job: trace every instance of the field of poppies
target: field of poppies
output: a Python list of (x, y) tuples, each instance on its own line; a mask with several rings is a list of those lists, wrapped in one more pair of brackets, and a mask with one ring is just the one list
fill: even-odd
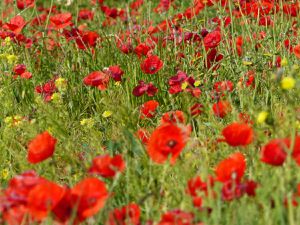
[(1, 0), (0, 6), (0, 224), (17, 225), (45, 224), (54, 225), (96, 224), (113, 225), (298, 225), (300, 220), (300, 2), (295, 0), (69, 0)]

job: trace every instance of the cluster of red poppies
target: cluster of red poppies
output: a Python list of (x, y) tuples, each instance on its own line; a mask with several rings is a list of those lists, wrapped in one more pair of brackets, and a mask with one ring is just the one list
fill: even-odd
[[(205, 205), (207, 199), (214, 201), (219, 195), (223, 201), (230, 201), (246, 196), (254, 197), (261, 184), (247, 177), (247, 152), (241, 151), (254, 144), (259, 149), (260, 161), (273, 166), (282, 166), (289, 158), (300, 166), (300, 135), (296, 132), (291, 136), (272, 139), (263, 144), (256, 135), (257, 131), (250, 115), (240, 109), (234, 109), (234, 104), (231, 97), (238, 88), (252, 90), (256, 89), (257, 71), (253, 68), (238, 76), (236, 83), (228, 78), (216, 81), (207, 77), (200, 77), (187, 67), (200, 67), (216, 79), (222, 63), (227, 57), (220, 47), (223, 43), (229, 52), (239, 57), (245, 66), (252, 64), (245, 54), (245, 43), (254, 43), (255, 51), (264, 48), (263, 41), (269, 38), (265, 32), (253, 33), (246, 37), (233, 35), (229, 31), (233, 19), (243, 18), (240, 25), (247, 24), (256, 19), (259, 27), (273, 27), (275, 22), (273, 15), (277, 15), (295, 18), (299, 17), (300, 3), (295, 1), (264, 0), (260, 1), (248, 0), (233, 0), (234, 8), (229, 7), (230, 0), (193, 0), (183, 12), (178, 12), (177, 0), (161, 0), (153, 7), (152, 12), (158, 15), (166, 13), (171, 9), (177, 13), (157, 23), (148, 21), (138, 21), (142, 8), (146, 1), (142, 0), (131, 1), (127, 8), (112, 7), (110, 1), (98, 0), (87, 1), (91, 8), (81, 8), (76, 15), (63, 11), (54, 5), (47, 7), (38, 4), (33, 0), (5, 0), (8, 9), (2, 14), (6, 22), (0, 20), (0, 37), (3, 41), (3, 48), (9, 49), (9, 40), (21, 48), (30, 49), (35, 53), (37, 68), (42, 64), (39, 56), (46, 50), (54, 53), (62, 48), (64, 43), (94, 60), (98, 52), (109, 42), (127, 59), (137, 62), (137, 79), (131, 79), (130, 72), (118, 61), (101, 68), (94, 67), (80, 78), (83, 89), (97, 93), (102, 93), (110, 89), (110, 84), (120, 85), (130, 83), (128, 96), (138, 102), (138, 119), (143, 122), (134, 130), (152, 163), (175, 165), (179, 161), (193, 134), (194, 126), (189, 123), (187, 116), (192, 119), (205, 113), (226, 124), (214, 144), (238, 151), (231, 154), (216, 165), (213, 172), (205, 178), (197, 175), (187, 182), (186, 192), (192, 199), (194, 207), (198, 210), (215, 210)], [(123, 153), (114, 154), (106, 152), (94, 158), (86, 172), (87, 177), (72, 186), (64, 186), (42, 177), (32, 170), (13, 177), (6, 188), (0, 191), (0, 223), (4, 222), (11, 225), (41, 223), (52, 217), (56, 224), (78, 224), (94, 216), (104, 208), (113, 196), (105, 181), (113, 179), (126, 172), (126, 157)], [(27, 163), (38, 164), (54, 156), (59, 142), (50, 131), (44, 131), (32, 139), (27, 146)], [(142, 210), (137, 203), (132, 202), (109, 212), (105, 217), (107, 225), (142, 225)], [(144, 224), (171, 225), (204, 225), (193, 213), (177, 209), (163, 212), (158, 222), (150, 220)], [(296, 59), (300, 59), (300, 46), (297, 42), (299, 27), (295, 19), (287, 30), (284, 43), (274, 43), (280, 50), (281, 46)], [(202, 12), (219, 4), (229, 16), (218, 16), (208, 19), (209, 27), (186, 29), (186, 25)], [(44, 98), (45, 104), (50, 104), (54, 94), (59, 93), (59, 88), (56, 83), (62, 76), (55, 76), (40, 85), (35, 86), (35, 92)], [(157, 96), (162, 92), (171, 99), (186, 94), (189, 98), (187, 111), (165, 109)], [(125, 29), (109, 35), (94, 31), (90, 25), (95, 19), (97, 13), (103, 17), (102, 28), (107, 29), (116, 25), (130, 24)], [(15, 63), (9, 73), (15, 79), (31, 79), (36, 75), (28, 65)], [(36, 7), (36, 17), (27, 21), (20, 13), (12, 18), (8, 15), (13, 11), (15, 6), (20, 10), (29, 10)], [(283, 68), (284, 62), (277, 51), (268, 62), (269, 69)], [(170, 43), (176, 50), (168, 56), (163, 56), (161, 50), (170, 48)], [(298, 205), (296, 197), (300, 197), (300, 184), (294, 194), (293, 205)], [(167, 71), (170, 61), (176, 61), (179, 65)], [(208, 96), (209, 102), (202, 103), (200, 99), (204, 95)], [(188, 56), (184, 49), (187, 46), (192, 48)], [(233, 123), (226, 120), (230, 115), (235, 117)], [(218, 193), (216, 184), (222, 186)], [(227, 37), (223, 36), (228, 30)], [(156, 125), (154, 120), (159, 121)]]

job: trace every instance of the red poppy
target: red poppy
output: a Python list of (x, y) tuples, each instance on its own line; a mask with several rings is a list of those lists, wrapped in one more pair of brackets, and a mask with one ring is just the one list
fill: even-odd
[(11, 31), (15, 34), (17, 34), (21, 33), (22, 29), (25, 27), (26, 23), (26, 22), (22, 16), (18, 15), (14, 17), (10, 20), (11, 21), (3, 25), (3, 28)]
[(140, 43), (139, 46), (138, 44), (134, 50), (135, 54), (139, 57), (144, 56), (146, 56), (151, 49), (149, 46), (143, 43)]
[(146, 94), (150, 97), (152, 97), (158, 92), (158, 88), (153, 85), (152, 82), (148, 83), (148, 84), (141, 80), (140, 82), (139, 80), (139, 85), (137, 86), (133, 89), (133, 95), (136, 95), (134, 96), (139, 97), (145, 94)]
[(254, 134), (253, 130), (248, 124), (244, 123), (241, 123), (235, 122), (225, 127), (222, 131), (222, 135), (223, 135), (225, 140), (223, 140), (229, 144), (229, 145), (234, 147), (239, 146), (244, 146), (248, 145), (252, 143)]
[(109, 68), (104, 71), (106, 73), (112, 77), (115, 81), (120, 81), (122, 80), (122, 76), (124, 73), (118, 65), (113, 65), (115, 66), (110, 66)]
[(106, 188), (105, 183), (96, 178), (86, 178), (74, 186), (71, 190), (71, 201), (72, 205), (76, 207), (76, 211), (77, 219), (80, 221), (86, 220), (85, 219), (94, 215), (101, 209), (104, 207), (106, 201), (109, 196), (108, 192)]
[(101, 71), (95, 71), (91, 73), (83, 79), (83, 83), (88, 86), (92, 86), (96, 87), (100, 90), (106, 90), (109, 82), (109, 75), (106, 74)]
[(50, 17), (50, 21), (52, 26), (57, 29), (62, 29), (72, 24), (71, 19), (72, 21), (72, 14), (68, 12), (64, 13), (57, 14), (55, 15)]
[(163, 124), (164, 123), (184, 123), (185, 121), (184, 113), (182, 111), (178, 110), (174, 111), (172, 111), (164, 113), (161, 119), (161, 123)]
[(225, 100), (223, 102), (222, 100), (215, 103), (214, 103), (212, 108), (215, 116), (222, 118), (223, 118), (232, 110), (230, 102), (229, 102)]
[(195, 197), (199, 195), (200, 193), (204, 193), (205, 196), (207, 196), (210, 189), (212, 189), (214, 185), (214, 178), (210, 176), (209, 176), (207, 181), (206, 182), (202, 180), (200, 176), (196, 176), (188, 181), (187, 188), (187, 193), (192, 196)]
[(35, 164), (45, 160), (53, 155), (55, 148), (55, 147), (57, 140), (53, 137), (46, 131), (38, 135), (32, 140), (30, 142), (28, 145), (28, 154), (27, 158), (28, 162)]
[(93, 20), (94, 16), (94, 12), (88, 9), (80, 9), (79, 13), (78, 14), (78, 18), (79, 22), (81, 20)]
[(171, 164), (174, 164), (185, 146), (189, 135), (190, 131), (188, 127), (180, 127), (174, 124), (168, 123), (157, 127), (151, 135), (149, 139), (147, 147), (147, 151), (151, 159), (155, 162), (160, 164), (165, 162), (170, 156), (170, 160)]
[(295, 160), (299, 167), (300, 165), (300, 135), (297, 135), (295, 138), (295, 139), (292, 155), (293, 159)]
[(209, 33), (205, 36), (203, 40), (204, 42), (204, 46), (207, 48), (214, 48), (218, 46), (221, 40), (221, 32), (218, 30), (216, 30)]
[(177, 210), (172, 210), (167, 212), (162, 215), (161, 219), (158, 223), (157, 225), (190, 225), (194, 224), (194, 214), (192, 213), (186, 212), (179, 209), (175, 209)]
[(240, 181), (243, 176), (246, 169), (246, 163), (245, 158), (243, 154), (239, 152), (232, 154), (227, 158), (220, 162), (217, 166), (215, 170), (216, 175), (216, 179), (221, 182), (234, 181), (238, 182), (239, 181)]
[(117, 208), (110, 212), (109, 217), (107, 223), (107, 225), (139, 225), (140, 223), (140, 216), (141, 212), (139, 207), (138, 205), (134, 203), (130, 203), (130, 204), (125, 206), (121, 208)]
[(159, 57), (155, 55), (150, 55), (152, 56), (148, 56), (141, 64), (141, 68), (144, 73), (149, 74), (154, 74), (158, 72), (163, 66), (163, 62)]
[(268, 164), (275, 166), (281, 166), (284, 162), (287, 156), (286, 150), (289, 148), (289, 139), (276, 139), (272, 140), (268, 143), (262, 147), (261, 152), (261, 161)]
[(71, 204), (71, 190), (69, 187), (65, 187), (64, 194), (62, 198), (61, 199), (52, 210), (53, 214), (54, 212), (55, 218), (56, 220), (62, 223), (64, 223), (69, 220), (71, 216), (73, 211), (74, 211), (73, 208), (74, 207), (78, 206), (76, 204), (74, 205)]
[(199, 103), (195, 103), (190, 109), (190, 112), (192, 116), (194, 116), (201, 115), (203, 111), (204, 106), (203, 105)]
[(28, 79), (32, 78), (32, 74), (30, 72), (26, 71), (26, 66), (23, 64), (19, 64), (15, 66), (13, 70), (16, 75), (13, 77), (16, 78), (19, 76), (24, 79)]
[(214, 71), (218, 69), (220, 67), (220, 63), (219, 63), (223, 58), (224, 56), (221, 54), (219, 54), (216, 48), (211, 48), (213, 49), (210, 49), (204, 62), (206, 68), (209, 69), (213, 66), (213, 68), (212, 68)]
[(77, 33), (75, 38), (77, 46), (79, 49), (86, 50), (88, 48), (92, 48), (96, 46), (98, 41), (100, 38), (99, 34), (95, 32), (91, 31), (79, 31), (79, 33)]
[(125, 163), (121, 155), (115, 155), (114, 157), (110, 157), (107, 153), (106, 155), (99, 156), (93, 159), (93, 161), (92, 165), (89, 170), (90, 173), (93, 173), (101, 175), (102, 177), (109, 178), (113, 177), (119, 172), (120, 172), (124, 171), (125, 167)]
[(233, 86), (234, 86), (232, 82), (230, 81), (219, 81), (221, 82), (216, 82), (214, 85), (214, 90), (219, 93), (230, 92), (234, 91), (233, 90)]
[(159, 105), (159, 103), (155, 100), (151, 100), (146, 102), (140, 107), (140, 117), (141, 119), (148, 118), (153, 118), (155, 116), (157, 108)]
[(137, 131), (136, 135), (143, 144), (147, 144), (149, 140), (150, 134), (148, 131), (148, 130), (141, 128)]
[(66, 189), (54, 183), (49, 181), (45, 181), (40, 184), (36, 185), (30, 192), (28, 196), (28, 203), (27, 203), (30, 215), (37, 220), (41, 220), (47, 217), (48, 215), (52, 210), (59, 202), (62, 198), (64, 194), (65, 190)]
[(28, 7), (33, 7), (34, 5), (35, 0), (18, 0), (16, 2), (17, 4), (17, 8), (21, 10), (22, 10)]
[(293, 49), (293, 51), (296, 57), (300, 59), (300, 44), (296, 45)]
[(37, 86), (35, 89), (36, 92), (42, 95), (45, 101), (47, 102), (51, 101), (51, 98), (53, 94), (54, 93), (58, 90), (57, 89), (55, 85), (55, 82), (56, 78), (54, 78), (43, 85)]

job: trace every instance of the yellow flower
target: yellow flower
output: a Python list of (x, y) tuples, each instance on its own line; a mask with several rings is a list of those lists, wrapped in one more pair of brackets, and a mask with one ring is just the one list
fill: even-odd
[(55, 80), (55, 85), (58, 89), (60, 91), (65, 91), (67, 87), (67, 83), (66, 79), (62, 78), (59, 78)]
[(93, 118), (84, 118), (86, 119), (82, 119), (80, 122), (81, 125), (87, 127), (88, 128), (92, 128), (94, 126), (95, 122)]
[(194, 86), (197, 87), (201, 84), (201, 81), (198, 80), (194, 82)]
[(243, 61), (243, 65), (244, 65), (248, 66), (254, 64), (250, 61)]
[(114, 83), (116, 87), (117, 86), (120, 86), (122, 84), (120, 83), (122, 82), (118, 81)]
[(5, 58), (7, 59), (9, 64), (13, 64), (16, 60), (17, 62), (18, 57), (15, 55), (9, 55)]
[(181, 86), (182, 90), (185, 90), (188, 86), (188, 82), (184, 82), (184, 84), (183, 82)]
[(104, 118), (108, 118), (109, 117), (113, 114), (112, 111), (104, 111), (102, 115)]
[(5, 180), (8, 178), (9, 173), (8, 169), (3, 169), (1, 172), (1, 177), (4, 181)]
[(13, 122), (13, 117), (9, 116), (10, 117), (6, 117), (4, 120), (4, 121), (7, 125), (11, 125)]
[(51, 97), (51, 101), (52, 99), (53, 103), (58, 104), (62, 102), (62, 97), (60, 93), (54, 93)]
[(281, 81), (281, 85), (282, 89), (287, 90), (293, 89), (296, 83), (296, 80), (292, 77), (284, 77)]
[(260, 124), (264, 123), (268, 117), (269, 113), (265, 111), (263, 111), (259, 113), (257, 117), (257, 123)]
[(299, 131), (300, 129), (300, 121), (296, 121), (296, 127)]
[(11, 44), (11, 38), (10, 37), (6, 37), (4, 41), (5, 43), (5, 45), (10, 46)]
[(288, 61), (286, 57), (284, 57), (281, 61), (281, 66), (284, 67), (288, 65)]

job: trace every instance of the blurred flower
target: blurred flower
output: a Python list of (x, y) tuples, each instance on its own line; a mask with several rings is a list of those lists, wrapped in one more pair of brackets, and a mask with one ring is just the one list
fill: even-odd
[(82, 119), (80, 122), (81, 125), (87, 127), (88, 128), (92, 128), (94, 126), (95, 122), (93, 118), (84, 118), (86, 119)]
[(265, 111), (263, 111), (259, 113), (257, 117), (257, 123), (260, 124), (265, 123), (265, 122), (268, 117), (269, 113)]
[(56, 88), (60, 91), (65, 91), (67, 88), (67, 83), (66, 79), (60, 77), (55, 80), (55, 84)]
[(282, 77), (281, 84), (282, 89), (287, 90), (293, 89), (295, 87), (296, 81), (293, 77), (284, 77), (283, 79)]
[(110, 117), (113, 113), (112, 111), (104, 111), (102, 115), (102, 117), (106, 118)]

